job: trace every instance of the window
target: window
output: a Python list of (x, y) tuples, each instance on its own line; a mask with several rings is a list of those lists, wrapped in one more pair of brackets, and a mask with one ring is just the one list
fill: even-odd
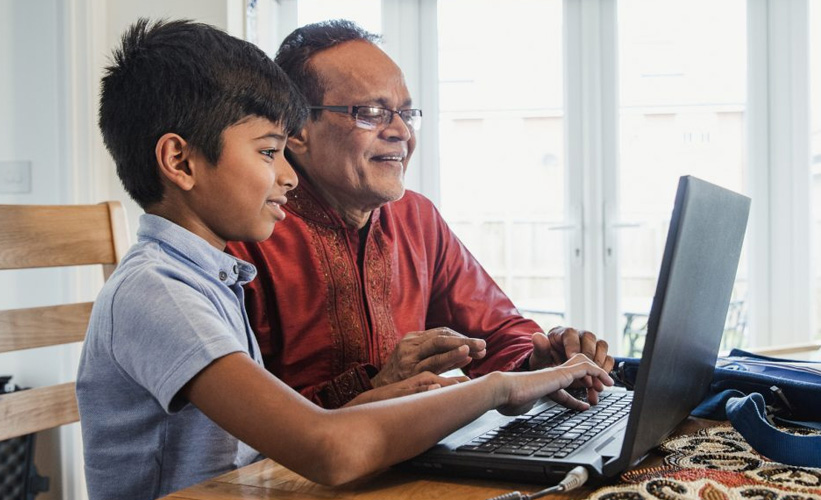
[[(619, 282), (622, 328), (628, 344), (623, 352), (628, 355), (640, 355), (642, 334), (654, 293), (678, 178), (682, 175), (693, 175), (736, 191), (745, 192), (745, 126), (747, 59), (746, 2), (742, 0), (715, 2), (708, 0), (621, 0), (618, 5), (619, 41), (619, 126), (620, 130), (619, 199)], [(741, 346), (745, 342), (747, 267), (741, 262), (724, 339), (724, 348)]]
[(813, 205), (813, 245), (814, 281), (815, 299), (813, 304), (816, 329), (813, 336), (817, 339), (821, 339), (821, 285), (821, 1), (815, 0), (810, 3), (810, 59), (811, 104), (810, 115), (811, 126), (810, 143), (810, 168)]
[[(441, 208), (443, 215), (454, 231), (522, 311), (548, 328), (558, 323), (565, 312), (565, 266), (564, 195), (565, 161), (564, 156), (562, 6), (561, 0), (505, 2), (489, 0), (440, 0), (438, 4), (439, 144)], [(470, 12), (470, 22), (465, 22), (465, 12)]]
[(333, 19), (345, 19), (353, 21), (360, 25), (364, 29), (373, 33), (382, 33), (381, 12), (381, 0), (298, 0), (298, 26)]

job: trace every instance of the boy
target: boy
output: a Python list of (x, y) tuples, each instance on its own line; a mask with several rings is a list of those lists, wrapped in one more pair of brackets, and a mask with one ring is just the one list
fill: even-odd
[[(102, 83), (99, 126), (126, 190), (147, 211), (140, 220), (139, 239), (99, 294), (93, 310), (78, 374), (77, 393), (80, 409), (90, 498), (152, 499), (244, 465), (264, 454), (312, 480), (335, 486), (420, 453), (448, 433), (493, 407), (512, 412), (528, 409), (533, 400), (547, 394), (572, 408), (587, 408), (561, 389), (589, 375), (598, 389), (612, 382), (606, 373), (580, 355), (557, 368), (539, 372), (495, 374), (460, 384), (424, 373), (398, 387), (384, 387), (392, 394), (425, 391), (416, 395), (331, 411), (320, 409), (264, 370), (244, 309), (242, 285), (254, 278), (254, 267), (223, 252), (227, 240), (264, 240), (284, 216), (285, 193), (296, 185), (296, 175), (282, 155), (288, 135), (301, 128), (307, 105), (276, 65), (257, 48), (208, 26), (184, 21), (151, 23), (142, 19), (126, 32)], [(426, 389), (452, 385), (432, 392)]]

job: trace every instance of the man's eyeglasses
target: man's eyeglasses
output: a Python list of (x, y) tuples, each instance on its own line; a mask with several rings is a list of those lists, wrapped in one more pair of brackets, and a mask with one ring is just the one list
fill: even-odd
[(371, 130), (389, 124), (392, 120), (394, 114), (399, 115), (400, 118), (410, 130), (417, 131), (421, 127), (422, 110), (418, 109), (411, 109), (393, 110), (381, 107), (371, 106), (329, 106), (321, 105), (319, 106), (310, 106), (309, 109), (314, 110), (324, 110), (351, 115), (355, 120), (356, 126), (364, 129)]

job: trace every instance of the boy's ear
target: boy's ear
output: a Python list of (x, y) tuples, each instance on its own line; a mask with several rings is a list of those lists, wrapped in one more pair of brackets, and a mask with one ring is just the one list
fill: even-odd
[(184, 191), (188, 191), (194, 186), (195, 181), (192, 169), (189, 161), (191, 153), (191, 149), (183, 138), (177, 134), (173, 133), (165, 133), (157, 142), (155, 150), (156, 159), (161, 177), (174, 184)]
[(297, 133), (293, 135), (288, 137), (287, 144), (287, 148), (293, 153), (297, 155), (304, 154), (308, 147), (308, 136), (307, 127), (303, 127)]

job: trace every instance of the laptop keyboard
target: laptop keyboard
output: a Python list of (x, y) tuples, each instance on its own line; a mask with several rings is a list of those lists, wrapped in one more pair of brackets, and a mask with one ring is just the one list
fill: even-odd
[(633, 392), (612, 392), (601, 394), (598, 404), (585, 411), (580, 412), (557, 405), (536, 414), (520, 416), (501, 427), (474, 438), (470, 443), (460, 446), (458, 450), (495, 454), (560, 458), (564, 458), (588, 441), (628, 414), (632, 400)]

